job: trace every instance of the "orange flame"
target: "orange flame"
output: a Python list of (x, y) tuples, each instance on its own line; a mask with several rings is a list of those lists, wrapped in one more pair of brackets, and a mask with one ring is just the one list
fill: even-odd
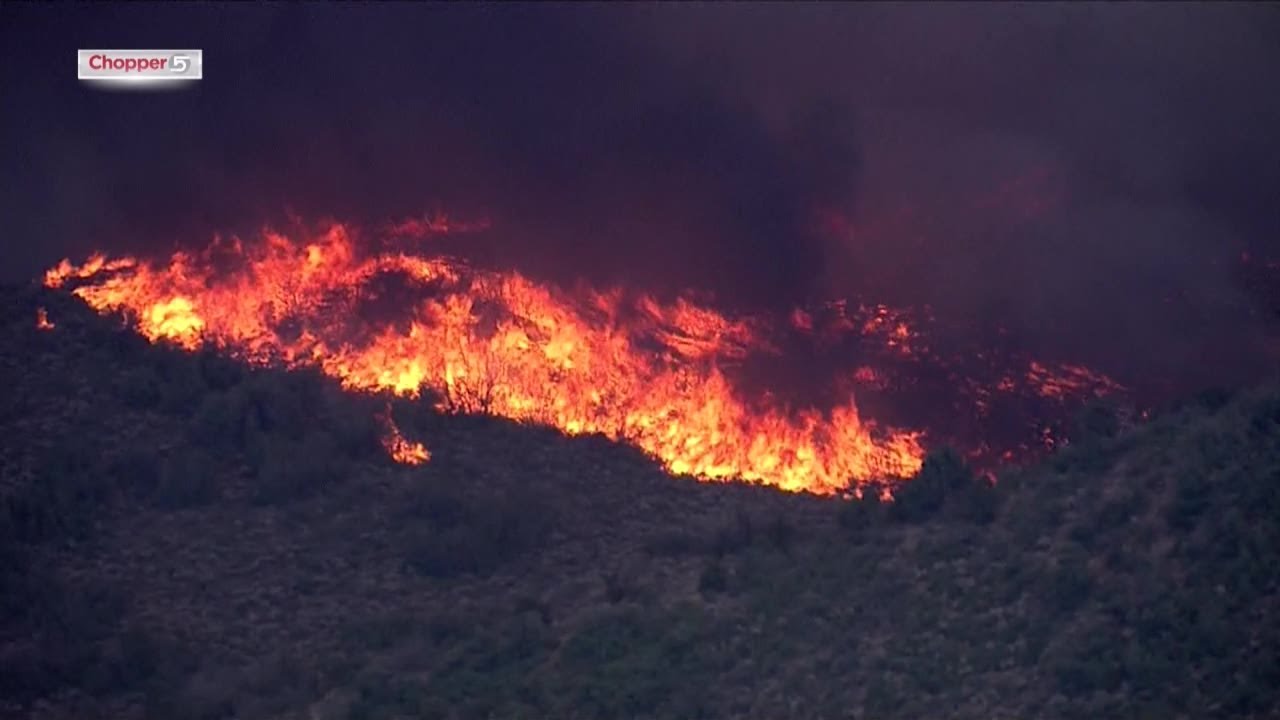
[(430, 453), (422, 443), (407, 440), (402, 433), (392, 417), (390, 407), (388, 406), (382, 419), (386, 426), (387, 434), (383, 440), (383, 445), (392, 459), (401, 464), (418, 465), (425, 463), (430, 460)]
[(41, 307), (36, 310), (36, 328), (43, 330), (51, 330), (55, 328), (55, 324), (48, 319), (46, 308)]
[[(646, 296), (627, 303), (621, 290), (564, 292), (536, 284), (517, 273), (481, 272), (449, 259), (385, 252), (360, 256), (348, 228), (337, 223), (305, 243), (269, 231), (253, 246), (217, 241), (197, 256), (177, 252), (166, 265), (97, 255), (78, 267), (65, 260), (46, 274), (46, 286), (59, 287), (75, 282), (74, 293), (98, 311), (124, 310), (145, 337), (193, 349), (209, 343), (254, 363), (314, 364), (350, 389), (417, 396), (424, 387), (440, 397), (439, 406), (450, 411), (483, 412), (556, 427), (569, 434), (596, 433), (635, 444), (660, 460), (669, 470), (711, 480), (737, 479), (826, 494), (836, 493), (863, 479), (909, 477), (921, 467), (920, 433), (880, 428), (861, 417), (852, 401), (827, 413), (814, 410), (754, 409), (736, 395), (719, 364), (768, 346), (751, 322), (733, 319), (683, 298), (668, 305)], [(394, 278), (425, 298), (406, 303), (399, 322), (361, 319), (383, 298), (382, 279)], [(885, 309), (875, 323), (908, 353), (912, 332)], [(430, 228), (394, 225), (394, 233), (444, 231), (446, 223), (430, 223)], [(393, 439), (387, 450), (404, 449)]]
[(1059, 370), (1056, 374), (1040, 362), (1031, 361), (1026, 377), (1037, 389), (1043, 397), (1058, 398), (1089, 393), (1098, 396), (1124, 389), (1121, 385), (1105, 376), (1078, 365), (1063, 364), (1059, 366)]

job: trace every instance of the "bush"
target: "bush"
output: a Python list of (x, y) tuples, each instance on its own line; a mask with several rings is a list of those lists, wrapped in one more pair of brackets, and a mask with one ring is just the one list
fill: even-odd
[(1232, 389), (1223, 387), (1208, 387), (1200, 391), (1194, 396), (1193, 405), (1213, 413), (1223, 408), (1233, 400), (1235, 393)]
[(249, 406), (249, 394), (242, 387), (230, 391), (210, 393), (201, 402), (195, 411), (189, 434), (193, 440), (212, 447), (227, 450), (244, 450), (247, 437), (245, 421)]
[(1275, 434), (1280, 427), (1280, 393), (1271, 392), (1252, 404), (1250, 416), (1250, 429), (1255, 433), (1267, 436)]
[(269, 442), (256, 470), (253, 500), (258, 505), (275, 505), (305, 499), (345, 478), (352, 468), (350, 462), (338, 453), (337, 445), (326, 432), (313, 431), (298, 442), (284, 437), (278, 437)]
[(1054, 668), (1059, 690), (1068, 697), (1082, 695), (1099, 690), (1113, 691), (1119, 688), (1123, 681), (1123, 669), (1110, 658), (1081, 656), (1058, 663)]
[(786, 516), (780, 512), (775, 512), (765, 527), (765, 537), (770, 546), (784, 553), (788, 553), (796, 535), (796, 528)]
[(122, 607), (119, 596), (98, 587), (67, 587), (49, 577), (35, 582), (40, 594), (28, 598), (23, 641), (6, 649), (5, 672), (0, 672), (0, 697), (26, 703), (51, 694), (64, 687), (79, 686), (103, 664), (103, 643), (115, 629)]
[(1101, 398), (1088, 403), (1076, 414), (1072, 436), (1074, 443), (1084, 443), (1113, 438), (1118, 435), (1121, 429), (1120, 415), (1116, 407), (1111, 403)]
[(725, 592), (728, 587), (728, 577), (722, 563), (717, 559), (712, 559), (704, 568), (699, 577), (699, 590), (702, 595), (707, 596)]
[(151, 367), (144, 365), (125, 369), (114, 375), (112, 389), (126, 407), (137, 410), (155, 408), (161, 401), (162, 393), (160, 378)]
[(535, 497), (509, 496), (470, 497), (455, 489), (423, 485), (415, 494), (402, 516), (402, 521), (414, 527), (407, 542), (405, 563), (409, 570), (431, 577), (449, 577), (465, 574), (484, 574), (492, 571), (503, 562), (541, 544), (550, 533), (554, 521), (544, 506)]
[(958, 457), (948, 450), (941, 453), (932, 453), (926, 457), (921, 470), (915, 478), (898, 486), (895, 491), (894, 501), (888, 514), (891, 518), (900, 522), (918, 522), (930, 518), (940, 511), (945, 501), (948, 488), (954, 481), (953, 475), (958, 472)]
[[(889, 512), (891, 518), (900, 522), (920, 522), (936, 516), (948, 502), (948, 498), (974, 492), (979, 481), (958, 453), (947, 447), (928, 454), (918, 475), (913, 479), (899, 486), (895, 491), (895, 498)], [(969, 504), (966, 500), (961, 506)]]
[(159, 408), (165, 413), (188, 417), (209, 390), (199, 369), (185, 351), (160, 346), (156, 348), (155, 361), (156, 372), (159, 378)]
[(104, 482), (93, 456), (94, 450), (82, 442), (68, 437), (56, 447), (45, 453), (32, 482), (6, 499), (9, 533), (17, 540), (28, 543), (57, 542), (68, 540), (83, 540), (89, 535), (101, 506), (111, 498), (110, 486)]
[(1050, 575), (1047, 587), (1047, 600), (1058, 613), (1070, 614), (1086, 603), (1092, 594), (1093, 581), (1089, 574), (1084, 556), (1067, 550)]
[(1000, 496), (995, 487), (985, 478), (975, 476), (969, 484), (951, 494), (947, 501), (947, 512), (948, 516), (961, 521), (984, 525), (990, 524), (997, 517), (1000, 501)]
[(1200, 518), (1209, 507), (1211, 499), (1211, 487), (1208, 479), (1195, 470), (1185, 470), (1177, 477), (1174, 498), (1167, 511), (1166, 518), (1170, 527), (1181, 532), (1186, 532), (1195, 527)]
[(201, 377), (205, 385), (213, 391), (226, 391), (239, 385), (245, 378), (248, 372), (243, 363), (227, 356), (222, 352), (214, 348), (204, 347), (196, 355), (196, 362)]
[(643, 590), (631, 575), (622, 570), (612, 570), (602, 574), (601, 578), (604, 586), (604, 597), (608, 603), (615, 605), (628, 600), (639, 599), (644, 595)]
[(202, 448), (188, 445), (177, 449), (164, 461), (158, 486), (152, 496), (153, 503), (160, 508), (172, 510), (201, 506), (217, 500), (220, 495), (217, 479), (217, 468), (215, 458)]
[(262, 430), (272, 436), (300, 440), (316, 428), (317, 422), (325, 419), (324, 397), (327, 385), (331, 382), (313, 369), (301, 368), (281, 373), (264, 373), (253, 378), (247, 385), (251, 408)]
[(173, 642), (144, 627), (135, 625), (124, 628), (122, 632), (104, 642), (96, 662), (85, 677), (85, 687), (95, 694), (108, 695), (126, 692), (171, 690), (183, 676), (194, 669), (193, 658)]
[(550, 716), (605, 717), (692, 717), (704, 710), (701, 701), (712, 689), (727, 650), (714, 634), (711, 618), (700, 611), (642, 609), (632, 606), (597, 617), (582, 625), (563, 645), (557, 657), (557, 695), (565, 705), (561, 712), (543, 714)]
[(335, 396), (331, 401), (325, 417), (325, 423), (340, 453), (353, 460), (363, 460), (374, 457), (387, 457), (381, 441), (383, 430), (373, 409), (360, 403), (350, 402), (351, 398), (334, 389)]
[(879, 487), (867, 486), (863, 488), (861, 498), (852, 498), (842, 501), (837, 512), (837, 520), (839, 524), (855, 542), (861, 542), (865, 540), (871, 528), (880, 522), (884, 513), (884, 506), (881, 501)]
[(125, 449), (107, 464), (107, 474), (112, 480), (125, 494), (135, 497), (144, 498), (151, 497), (156, 490), (162, 478), (163, 463), (154, 449), (147, 447), (131, 447)]
[(672, 530), (659, 533), (647, 539), (644, 544), (644, 548), (647, 553), (660, 557), (675, 557), (695, 555), (705, 551), (707, 544), (693, 534), (683, 530)]
[(754, 543), (755, 535), (755, 528), (752, 518), (744, 511), (738, 510), (730, 522), (716, 530), (713, 536), (710, 549), (716, 557), (722, 557), (750, 547)]
[(460, 526), (437, 531), (423, 531), (416, 534), (408, 550), (406, 562), (408, 567), (415, 572), (430, 577), (447, 578), (465, 574), (481, 574), (489, 572), (500, 564), (504, 551), (496, 542), (494, 537), (471, 528)]

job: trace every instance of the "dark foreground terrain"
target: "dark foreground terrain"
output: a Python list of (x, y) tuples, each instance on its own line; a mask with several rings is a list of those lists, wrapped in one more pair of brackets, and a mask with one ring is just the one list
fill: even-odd
[[(740, 485), (712, 485), (666, 476), (639, 453), (610, 443), (487, 418), (440, 416), (426, 402), (394, 401), (393, 414), (408, 437), (425, 440), (435, 457), (419, 468), (393, 465), (378, 443), (387, 399), (349, 396), (313, 374), (249, 371), (216, 357), (155, 348), (69, 299), (12, 288), (1, 295), (0, 716), (73, 719), (356, 718), (1189, 718), (1280, 717), (1280, 388), (1206, 394), (1128, 430), (1102, 405), (1081, 418), (1078, 441), (1040, 466), (1005, 476), (994, 490), (977, 483), (951, 454), (937, 453), (894, 505), (809, 498)], [(55, 330), (34, 327), (39, 306), (47, 307)]]

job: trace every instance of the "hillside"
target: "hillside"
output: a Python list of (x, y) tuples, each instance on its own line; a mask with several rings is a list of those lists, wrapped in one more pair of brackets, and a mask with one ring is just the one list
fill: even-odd
[[(975, 480), (952, 454), (936, 452), (893, 504), (834, 500), (668, 476), (635, 449), (485, 417), (441, 416), (428, 402), (350, 395), (313, 373), (252, 370), (218, 357), (156, 347), (64, 296), (32, 288), (0, 292), (3, 453), (0, 474), (0, 716), (20, 718), (712, 718), (1152, 718), (1277, 717), (1280, 702), (1280, 385), (1201, 396), (1130, 429), (1101, 405), (1081, 420), (1081, 439), (1039, 466), (1003, 475), (994, 489)], [(433, 457), (420, 466), (396, 465), (382, 451), (378, 418), (388, 405), (404, 435), (425, 442)], [(35, 313), (43, 306), (56, 327), (38, 330)]]

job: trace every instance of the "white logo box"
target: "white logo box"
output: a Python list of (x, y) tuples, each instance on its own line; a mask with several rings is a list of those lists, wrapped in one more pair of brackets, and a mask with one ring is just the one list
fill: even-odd
[(202, 51), (198, 49), (157, 49), (153, 50), (135, 49), (80, 49), (77, 54), (78, 79), (99, 82), (137, 84), (151, 84), (201, 80), (203, 76), (203, 60)]

